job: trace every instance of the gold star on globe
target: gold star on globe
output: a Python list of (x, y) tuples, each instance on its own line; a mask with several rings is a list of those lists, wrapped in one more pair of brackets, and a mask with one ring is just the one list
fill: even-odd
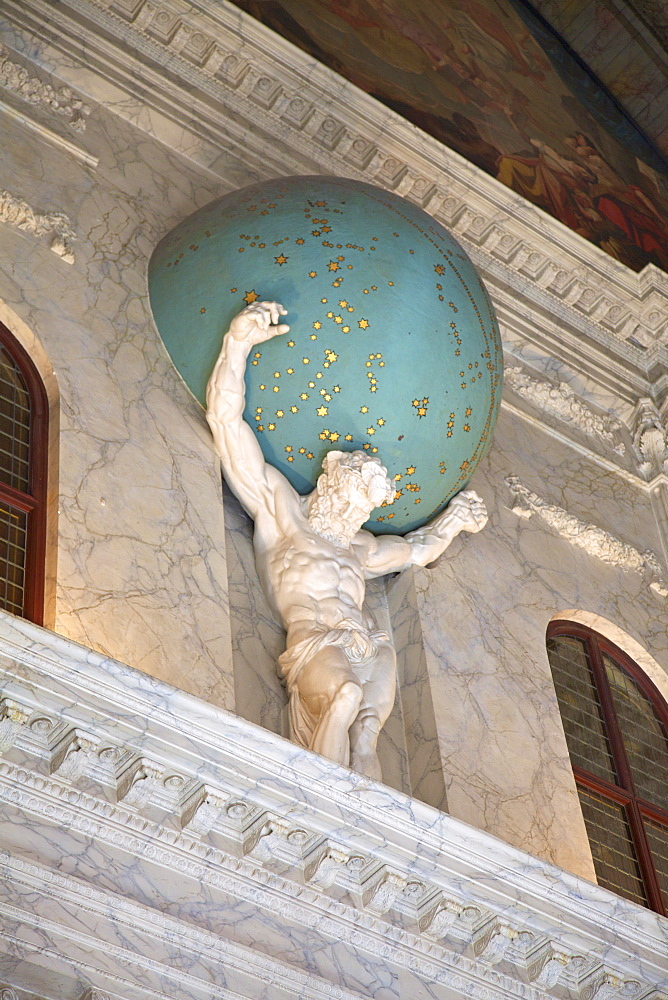
[(282, 253), (279, 257), (275, 257), (275, 262), (280, 265), (282, 265), (287, 262), (288, 258), (284, 255)]
[(248, 292), (247, 291), (244, 297), (244, 301), (249, 305), (257, 301), (259, 297), (255, 290), (252, 290)]
[(363, 318), (364, 319), (362, 319), (358, 321), (358, 325), (361, 329), (366, 330), (369, 326), (370, 325), (368, 320)]

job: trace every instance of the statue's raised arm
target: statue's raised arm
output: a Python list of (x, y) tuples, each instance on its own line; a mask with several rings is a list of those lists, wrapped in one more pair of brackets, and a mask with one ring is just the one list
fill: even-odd
[(364, 550), (361, 556), (367, 579), (405, 570), (411, 565), (426, 566), (438, 559), (449, 546), (455, 537), (464, 531), (472, 533), (480, 532), (487, 522), (486, 506), (480, 496), (471, 489), (456, 495), (442, 512), (430, 522), (402, 537), (390, 535), (375, 537), (366, 533), (360, 536), (360, 547)]
[(249, 514), (255, 519), (261, 510), (272, 507), (274, 492), (279, 485), (291, 490), (285, 478), (275, 469), (267, 465), (254, 432), (243, 419), (245, 400), (245, 369), (248, 355), (256, 345), (289, 332), (289, 326), (278, 321), (288, 311), (276, 302), (256, 302), (241, 311), (233, 320), (223, 340), (222, 348), (207, 387), (207, 418), (227, 481)]
[(290, 329), (278, 321), (287, 311), (275, 302), (258, 302), (246, 308), (232, 322), (207, 389), (207, 416), (227, 480), (254, 521), (254, 550), (259, 577), (269, 602), (286, 631), (286, 649), (277, 662), (288, 691), (291, 737), (295, 742), (374, 778), (382, 777), (376, 749), (379, 734), (394, 704), (396, 659), (389, 633), (375, 627), (364, 607), (365, 579), (436, 560), (460, 531), (480, 531), (487, 517), (483, 502), (472, 490), (460, 493), (432, 523), (401, 537), (375, 537), (362, 527), (377, 506), (393, 502), (395, 489), (379, 459), (361, 450), (327, 452), (314, 491), (302, 498), (279, 471), (266, 463), (253, 429), (244, 421), (246, 360), (253, 347)]

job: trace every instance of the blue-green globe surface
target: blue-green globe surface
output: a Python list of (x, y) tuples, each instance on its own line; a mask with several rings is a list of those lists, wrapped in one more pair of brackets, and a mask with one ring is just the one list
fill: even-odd
[(254, 428), (266, 460), (278, 468), (302, 495), (314, 487), (326, 451), (362, 449), (382, 460), (397, 489), (393, 504), (375, 509), (366, 527), (376, 533), (403, 533), (429, 521), (467, 483), (489, 446), (501, 398), (502, 360), (500, 336), (490, 300), (468, 256), (454, 238), (428, 214), (402, 198), (375, 187), (348, 179), (316, 176), (283, 178), (256, 184), (212, 202), (178, 225), (156, 248), (149, 266), (150, 299), (158, 330), (179, 372), (200, 403), (226, 331), (235, 313), (256, 300), (275, 300), (287, 307), (290, 333), (257, 346), (247, 361), (245, 420)]

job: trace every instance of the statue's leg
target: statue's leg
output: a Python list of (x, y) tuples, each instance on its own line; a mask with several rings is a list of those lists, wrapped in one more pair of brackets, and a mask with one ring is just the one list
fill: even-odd
[(377, 754), (377, 743), (379, 735), (393, 707), (396, 687), (396, 655), (393, 647), (388, 644), (382, 644), (372, 660), (357, 670), (358, 677), (361, 673), (363, 695), (358, 715), (350, 727), (351, 767), (355, 770), (377, 780), (382, 780), (382, 773)]
[(350, 742), (348, 732), (351, 724), (358, 714), (363, 695), (362, 686), (353, 672), (346, 654), (340, 647), (326, 646), (318, 651), (302, 669), (297, 680), (297, 690), (309, 713), (318, 720), (313, 733), (310, 749), (338, 763), (348, 766), (350, 758)]

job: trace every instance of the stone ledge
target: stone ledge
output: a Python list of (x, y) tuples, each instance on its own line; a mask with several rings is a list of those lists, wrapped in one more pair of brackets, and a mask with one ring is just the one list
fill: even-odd
[[(34, 965), (21, 942), (30, 927), (77, 968), (82, 946), (67, 898), (89, 911), (95, 985), (107, 989), (114, 962), (131, 971), (137, 989), (168, 973), (139, 962), (146, 927), (152, 927), (151, 956), (175, 941), (180, 964), (211, 963), (211, 935), (217, 936), (221, 963), (227, 950), (244, 949), (245, 932), (237, 933), (235, 913), (260, 941), (269, 927), (277, 963), (266, 962), (259, 981), (272, 984), (292, 978), (295, 995), (364, 995), (343, 975), (328, 979), (345, 954), (386, 966), (419, 999), (430, 982), (488, 998), (555, 996), (565, 1000), (610, 996), (631, 1000), (668, 995), (667, 921), (404, 795), (333, 764), (247, 722), (59, 636), (3, 613), (0, 617), (0, 797), (12, 822), (2, 827), (5, 917), (17, 924), (12, 949)], [(105, 942), (118, 938), (128, 951), (114, 959)], [(197, 995), (207, 977), (200, 971), (188, 988)], [(318, 958), (304, 966), (301, 957), (315, 949)], [(244, 996), (250, 987), (240, 972), (238, 986)]]

